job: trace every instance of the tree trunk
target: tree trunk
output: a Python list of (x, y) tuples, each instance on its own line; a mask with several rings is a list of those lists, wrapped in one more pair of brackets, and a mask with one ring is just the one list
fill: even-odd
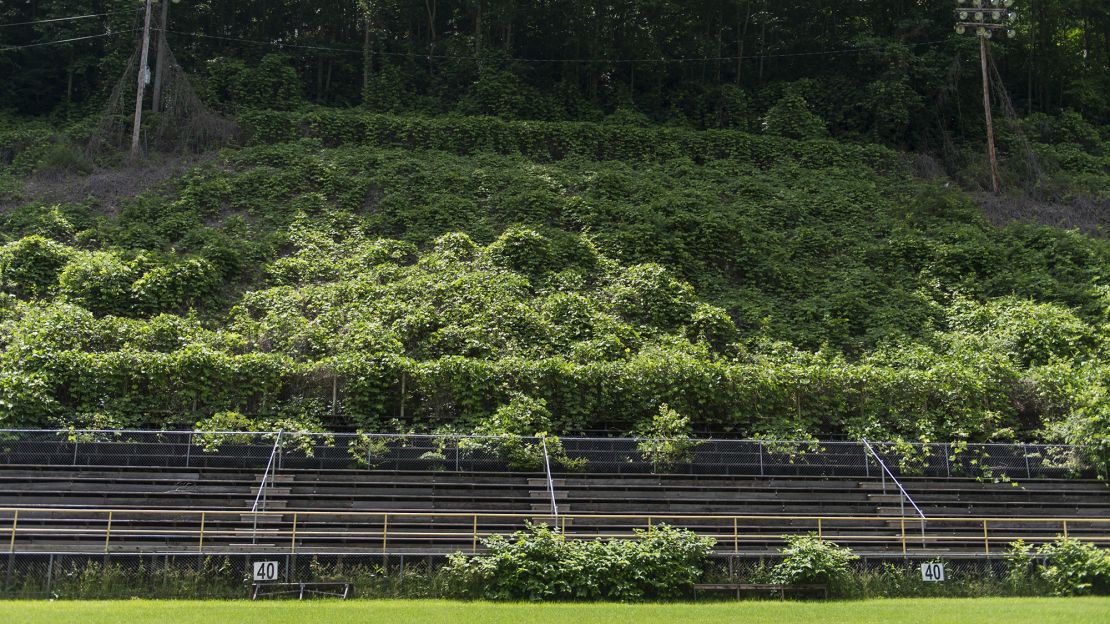
[[(743, 70), (743, 62), (746, 37), (751, 19), (752, 12), (751, 9), (751, 0), (745, 1), (746, 13), (742, 27), (738, 27), (738, 51), (736, 69), (736, 85), (740, 87)], [(739, 18), (740, 13), (738, 9), (737, 16)]]
[(362, 87), (361, 93), (362, 95), (362, 100), (365, 105), (368, 101), (368, 96), (370, 77), (372, 69), (372, 55), (370, 31), (370, 19), (368, 14), (363, 21), (364, 32), (363, 47), (363, 64)]

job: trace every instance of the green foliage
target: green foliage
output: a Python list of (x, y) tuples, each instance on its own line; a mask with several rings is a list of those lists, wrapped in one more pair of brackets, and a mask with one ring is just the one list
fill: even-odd
[(284, 109), (295, 108), (302, 100), (299, 76), (291, 64), (292, 60), (287, 56), (279, 54), (266, 54), (256, 63), (247, 63), (238, 58), (218, 57), (209, 60), (206, 68), (206, 89), (225, 109), (234, 110), (241, 108), (261, 108)]
[(475, 556), (456, 554), (450, 558), (445, 575), (462, 596), (491, 600), (572, 601), (607, 600), (627, 602), (649, 600), (672, 600), (688, 596), (703, 573), (714, 544), (712, 538), (700, 537), (688, 531), (661, 525), (649, 531), (637, 530), (635, 538), (630, 540), (567, 540), (557, 532), (543, 525), (530, 525), (528, 529), (517, 533), (510, 539), (497, 536), (484, 541), (488, 553)]
[(551, 429), (551, 414), (546, 407), (546, 401), (522, 395), (516, 395), (506, 404), (499, 407), (487, 420), (483, 420), (473, 432), (477, 439), (465, 439), (460, 442), (460, 448), (481, 448), (492, 452), (506, 461), (511, 468), (527, 470), (539, 470), (544, 468), (545, 450), (551, 463), (573, 469), (581, 466), (581, 462), (567, 457), (558, 438), (548, 436), (547, 431)]
[(132, 311), (131, 286), (138, 276), (135, 266), (112, 252), (93, 252), (78, 255), (67, 264), (58, 276), (58, 293), (67, 300), (82, 306), (97, 315), (126, 315)]
[(1072, 539), (1060, 538), (1053, 542), (1042, 545), (1037, 551), (1037, 557), (1043, 560), (1039, 573), (1056, 595), (1104, 594), (1110, 592), (1110, 558), (1106, 551), (1092, 544)]
[(825, 122), (809, 110), (806, 100), (797, 89), (790, 87), (782, 97), (767, 113), (763, 120), (763, 132), (789, 138), (802, 140), (823, 138), (828, 135)]
[[(235, 411), (261, 426), (435, 431), (486, 431), (505, 444), (505, 455), (536, 466), (533, 434), (647, 426), (664, 403), (699, 430), (768, 437), (838, 434), (910, 441), (1057, 440), (1097, 443), (1072, 468), (1105, 466), (1110, 437), (1106, 404), (1107, 241), (1075, 232), (1027, 225), (990, 227), (965, 195), (909, 178), (895, 152), (874, 146), (652, 125), (649, 116), (632, 123), (517, 121), (488, 117), (416, 117), (311, 109), (246, 114), (258, 145), (227, 151), (159, 189), (114, 205), (28, 203), (0, 213), (4, 302), (0, 309), (0, 396), (3, 422), (42, 425), (93, 422), (159, 426)], [(1063, 117), (1051, 132), (1076, 140), (1085, 127)], [(748, 97), (753, 108), (781, 97), (781, 86)], [(543, 408), (500, 415), (522, 396)], [(716, 105), (702, 106), (691, 88), (689, 114), (712, 115)], [(560, 464), (559, 445), (549, 436), (549, 454)], [(816, 82), (791, 89), (809, 96)]]
[(52, 293), (57, 280), (58, 274), (68, 259), (69, 251), (65, 246), (39, 236), (31, 236), (0, 247), (0, 288), (4, 291), (22, 298), (33, 298), (44, 297)]
[(699, 443), (690, 437), (690, 419), (681, 415), (664, 403), (652, 418), (637, 424), (632, 433), (640, 440), (637, 445), (637, 449), (645, 461), (651, 462), (656, 470), (670, 471), (678, 464), (689, 462), (693, 457), (694, 450)]
[(795, 585), (808, 584), (825, 584), (831, 593), (838, 593), (846, 585), (851, 574), (850, 564), (858, 558), (850, 549), (819, 539), (815, 534), (786, 536), (787, 545), (781, 550), (785, 558), (772, 570), (772, 577), (776, 583)]

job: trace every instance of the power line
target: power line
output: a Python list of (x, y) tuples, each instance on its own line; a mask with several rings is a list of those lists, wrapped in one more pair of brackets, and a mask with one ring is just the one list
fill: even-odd
[(138, 29), (131, 30), (111, 31), (93, 35), (72, 38), (61, 40), (43, 42), (14, 46), (10, 46), (0, 47), (0, 52), (19, 50), (38, 47), (68, 43), (105, 37), (134, 32)]
[(45, 19), (11, 23), (0, 24), (0, 28), (60, 22), (86, 19), (135, 12), (140, 9), (135, 9), (131, 10), (127, 10), (83, 15), (66, 17)]
[[(511, 62), (533, 63), (672, 63), (728, 61), (812, 56), (824, 56), (886, 50), (887, 46), (874, 46), (820, 51), (755, 55), (741, 57), (735, 56), (701, 57), (620, 59), (600, 58), (562, 58), (558, 59), (510, 57), (504, 60)], [(230, 41), (270, 46), (280, 49), (291, 49), (358, 54), (363, 54), (363, 49), (285, 43), (273, 41), (257, 40), (236, 37), (211, 35), (202, 33), (165, 30), (169, 34), (198, 38)], [(390, 52), (376, 51), (374, 55), (409, 58), (445, 60), (482, 60), (478, 57), (467, 55), (444, 55), (409, 52)], [(948, 43), (947, 39), (906, 44), (912, 48)]]

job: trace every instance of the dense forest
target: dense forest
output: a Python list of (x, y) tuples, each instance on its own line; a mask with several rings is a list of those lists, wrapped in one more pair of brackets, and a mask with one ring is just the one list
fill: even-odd
[[(953, 31), (955, 1), (805, 2), (651, 0), (232, 2), (170, 3), (166, 29), (156, 2), (152, 60), (164, 41), (207, 114), (235, 124), (221, 149), (190, 153), (146, 139), (142, 163), (128, 163), (122, 151), (87, 150), (134, 70), (142, 5), (132, 0), (30, 0), (0, 9), (0, 426), (143, 427), (522, 433), (599, 431), (663, 436), (690, 433), (795, 438), (857, 436), (915, 441), (1049, 440), (1095, 444), (1094, 456), (1110, 452), (1110, 108), (1110, 6), (1095, 0), (1017, 0), (1013, 36), (992, 39), (992, 87), (1005, 194), (988, 195), (978, 41)], [(175, 112), (163, 105), (146, 116), (145, 137)]]

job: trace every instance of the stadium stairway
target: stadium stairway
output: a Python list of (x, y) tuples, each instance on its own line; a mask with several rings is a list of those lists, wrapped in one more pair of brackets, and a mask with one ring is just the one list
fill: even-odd
[(1106, 539), (1110, 525), (1088, 519), (1110, 519), (1110, 488), (1104, 481), (1030, 480), (1011, 483), (985, 483), (968, 479), (906, 478), (902, 482), (928, 520), (923, 523), (893, 484), (876, 479), (761, 476), (561, 474), (553, 482), (559, 519), (552, 514), (550, 489), (544, 474), (479, 472), (283, 469), (267, 476), (265, 490), (260, 497), (263, 471), (237, 468), (178, 469), (135, 466), (47, 467), (0, 465), (0, 540), (9, 526), (15, 528), (11, 547), (21, 552), (281, 552), (441, 554), (478, 548), (480, 538), (521, 529), (527, 521), (556, 524), (571, 538), (621, 536), (662, 523), (686, 527), (717, 537), (719, 551), (757, 557), (776, 551), (784, 534), (815, 532), (866, 553), (889, 554), (913, 553), (976, 556), (1000, 553), (1011, 540), (1043, 541), (1065, 532), (1077, 538)]

